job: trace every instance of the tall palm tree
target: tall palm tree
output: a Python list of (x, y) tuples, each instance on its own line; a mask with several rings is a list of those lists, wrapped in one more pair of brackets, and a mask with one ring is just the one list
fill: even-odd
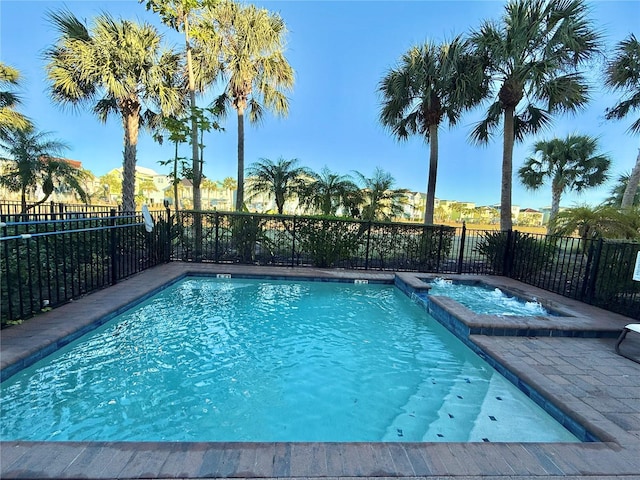
[(523, 140), (526, 136), (537, 132), (551, 124), (551, 115), (557, 112), (573, 112), (588, 103), (588, 84), (580, 69), (598, 50), (600, 37), (587, 17), (588, 8), (584, 0), (510, 0), (500, 23), (485, 22), (478, 31), (472, 32), (471, 39), (478, 54), (485, 59), (486, 72), (491, 76), (494, 102), (489, 106), (485, 118), (477, 124), (471, 133), (472, 140), (486, 144), (502, 122), (503, 128), (503, 141), (500, 224), (502, 230), (510, 230), (512, 226), (511, 210), (512, 202), (512, 162), (514, 142)]
[(178, 86), (180, 69), (179, 56), (171, 51), (162, 49), (161, 37), (153, 26), (124, 20), (117, 20), (105, 13), (95, 18), (91, 29), (68, 11), (49, 13), (49, 18), (59, 35), (55, 46), (46, 51), (46, 69), (53, 100), (64, 105), (90, 105), (100, 121), (105, 122), (110, 114), (121, 115), (124, 129), (123, 190), (123, 211), (135, 211), (135, 171), (139, 125), (148, 126), (160, 121), (152, 108), (161, 110), (167, 116), (181, 109), (183, 96)]
[(298, 159), (285, 159), (281, 157), (275, 162), (269, 159), (263, 158), (259, 161), (251, 165), (247, 171), (247, 183), (252, 196), (263, 194), (272, 195), (275, 199), (277, 210), (279, 214), (283, 214), (283, 210), (285, 201), (301, 192), (307, 180), (311, 177), (312, 173), (305, 167), (298, 167)]
[(421, 46), (415, 46), (403, 55), (399, 67), (390, 70), (380, 82), (379, 91), (384, 97), (380, 117), (382, 124), (388, 127), (399, 140), (406, 140), (411, 134), (421, 135), (430, 146), (429, 170), (424, 220), (424, 224), (433, 224), (438, 161), (438, 130), (444, 119), (451, 126), (457, 125), (463, 111), (476, 105), (486, 94), (487, 85), (478, 58), (470, 54), (467, 42), (459, 36), (449, 43), (438, 45), (429, 42)]
[[(606, 119), (622, 119), (632, 112), (640, 109), (640, 43), (632, 33), (617, 45), (614, 55), (608, 64), (606, 71), (605, 84), (614, 91), (620, 91), (623, 95), (620, 101), (610, 109), (606, 110)], [(635, 165), (631, 173), (621, 204), (621, 208), (627, 208), (633, 205), (633, 201), (640, 183), (640, 151), (639, 149)], [(631, 133), (640, 133), (640, 117), (632, 123), (629, 129)]]
[(20, 86), (20, 74), (18, 70), (0, 61), (0, 99), (0, 139), (5, 138), (10, 134), (10, 131), (18, 129), (27, 129), (33, 127), (28, 118), (27, 118), (15, 109), (21, 102), (19, 95), (10, 90)]
[(292, 88), (294, 81), (294, 72), (284, 55), (286, 28), (283, 20), (279, 15), (251, 5), (243, 6), (234, 2), (222, 1), (215, 7), (208, 9), (203, 17), (203, 23), (198, 27), (203, 31), (208, 30), (210, 37), (217, 45), (215, 50), (219, 52), (224, 76), (227, 81), (225, 92), (214, 101), (219, 111), (224, 114), (230, 104), (236, 110), (238, 126), (238, 142), (237, 147), (238, 161), (236, 210), (241, 210), (244, 202), (244, 145), (245, 141), (244, 118), (247, 112), (251, 123), (258, 123), (268, 109), (278, 115), (286, 115), (288, 111), (288, 100), (284, 92)]
[(331, 171), (325, 166), (319, 174), (312, 173), (311, 180), (304, 188), (301, 196), (305, 205), (311, 208), (315, 211), (327, 216), (332, 215), (336, 215), (341, 208), (350, 213), (350, 207), (361, 204), (361, 194), (360, 190), (349, 175), (340, 175)]
[[(212, 64), (206, 59), (212, 56), (204, 53), (201, 49), (194, 47), (193, 31), (194, 16), (201, 14), (201, 9), (215, 4), (215, 0), (139, 0), (140, 3), (145, 3), (146, 9), (158, 13), (163, 23), (177, 31), (182, 31), (184, 35), (185, 47), (184, 53), (186, 66), (187, 82), (190, 112), (192, 159), (192, 177), (194, 210), (201, 210), (201, 196), (200, 185), (203, 177), (202, 172), (202, 159), (200, 155), (198, 136), (198, 121), (196, 95), (198, 91), (203, 91), (213, 80), (217, 72), (217, 67), (211, 68)], [(201, 245), (201, 223), (196, 220), (196, 246)]]
[(597, 139), (584, 135), (570, 135), (563, 139), (556, 139), (535, 142), (533, 150), (536, 156), (528, 158), (518, 172), (520, 181), (527, 187), (535, 191), (542, 186), (548, 178), (551, 182), (552, 200), (548, 228), (549, 232), (553, 231), (556, 218), (558, 213), (562, 194), (567, 190), (573, 190), (579, 193), (585, 189), (601, 185), (608, 179), (608, 171), (612, 160), (606, 155), (597, 152), (598, 148)]
[[(45, 202), (51, 195), (56, 187), (65, 186), (76, 192), (83, 202), (88, 202), (88, 196), (82, 185), (86, 173), (59, 157), (68, 147), (65, 143), (59, 140), (49, 138), (50, 132), (37, 132), (32, 129), (9, 129), (0, 143), (0, 147), (5, 154), (2, 159), (7, 163), (0, 175), (0, 184), (10, 191), (20, 193), (22, 214), (30, 209)], [(27, 194), (36, 192), (37, 187), (41, 189), (44, 196), (32, 205), (27, 207)]]
[(406, 194), (410, 191), (406, 189), (392, 189), (396, 181), (391, 174), (377, 167), (372, 176), (368, 177), (357, 171), (355, 173), (361, 183), (363, 203), (360, 217), (364, 220), (371, 221), (390, 221), (402, 215), (407, 199)]

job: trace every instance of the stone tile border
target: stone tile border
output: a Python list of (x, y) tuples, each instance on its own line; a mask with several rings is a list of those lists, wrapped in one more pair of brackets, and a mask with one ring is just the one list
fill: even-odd
[[(502, 337), (472, 334), (471, 340), (521, 379), (526, 379), (540, 392), (578, 416), (590, 430), (602, 433), (607, 442), (573, 444), (553, 443), (218, 443), (80, 442), (0, 442), (0, 478), (205, 478), (228, 477), (238, 478), (401, 477), (456, 477), (468, 479), (492, 476), (507, 478), (584, 477), (624, 476), (637, 479), (640, 471), (640, 367), (613, 353), (613, 341), (601, 339)], [(55, 349), (60, 342), (68, 342), (94, 325), (145, 299), (164, 285), (188, 274), (235, 273), (239, 275), (302, 278), (320, 278), (325, 281), (362, 279), (390, 283), (394, 278), (392, 274), (352, 271), (189, 264), (174, 262), (139, 274), (115, 286), (79, 299), (18, 326), (3, 330), (0, 339), (1, 366), (3, 370), (21, 362), (30, 362), (44, 349)], [(588, 323), (606, 317), (599, 309), (566, 301), (574, 313)], [(593, 362), (584, 356), (588, 352), (594, 353), (607, 368), (593, 373)], [(555, 363), (548, 366), (535, 350), (544, 350)], [(613, 322), (631, 322), (616, 315)], [(514, 287), (529, 290), (528, 286), (516, 283)], [(563, 362), (574, 367), (563, 372)], [(585, 385), (572, 383), (578, 376)], [(599, 378), (602, 385), (589, 384), (590, 377), (595, 383)], [(562, 297), (551, 300), (562, 302)]]

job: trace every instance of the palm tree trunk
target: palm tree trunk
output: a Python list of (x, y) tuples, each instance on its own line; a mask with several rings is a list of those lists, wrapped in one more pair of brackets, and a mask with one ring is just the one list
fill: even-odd
[(275, 194), (276, 200), (276, 205), (278, 213), (281, 215), (283, 214), (283, 210), (285, 199), (283, 194), (279, 194), (277, 193)]
[(239, 107), (237, 112), (238, 126), (238, 143), (237, 147), (238, 159), (237, 186), (236, 211), (241, 211), (244, 203), (244, 109)]
[(198, 126), (197, 119), (195, 114), (196, 102), (195, 81), (194, 77), (192, 59), (192, 49), (190, 43), (190, 38), (188, 16), (184, 16), (184, 28), (186, 49), (186, 53), (188, 80), (190, 103), (192, 117), (191, 118), (191, 132), (192, 154), (192, 172), (193, 176), (192, 180), (193, 190), (193, 206), (194, 210), (201, 210), (200, 186), (201, 180), (201, 172), (199, 158), (198, 131)]
[(430, 158), (425, 210), (424, 224), (432, 226), (433, 222), (435, 203), (435, 193), (437, 177), (438, 159), (438, 124), (429, 126)]
[(512, 208), (512, 161), (514, 142), (515, 138), (514, 133), (514, 113), (515, 107), (511, 106), (506, 106), (504, 113), (504, 127), (503, 150), (502, 168), (501, 197), (500, 226), (502, 231), (507, 231), (512, 229), (512, 216), (511, 212)]
[(26, 191), (26, 186), (23, 186), (21, 192), (21, 214), (25, 214), (27, 211)]
[(552, 185), (552, 199), (550, 215), (548, 224), (547, 229), (547, 234), (553, 234), (555, 229), (556, 221), (559, 210), (562, 191), (563, 189), (561, 185), (556, 185), (555, 182)]
[(201, 261), (202, 245), (202, 223), (200, 214), (198, 213), (201, 209), (201, 194), (200, 190), (201, 176), (201, 166), (199, 158), (198, 131), (198, 126), (197, 119), (195, 114), (196, 104), (195, 81), (193, 72), (192, 55), (190, 41), (188, 15), (184, 16), (184, 27), (186, 47), (186, 53), (188, 77), (191, 114), (192, 171), (192, 184), (194, 219), (194, 260), (197, 262)]
[(137, 143), (139, 124), (139, 107), (132, 106), (128, 113), (123, 114), (124, 132), (124, 151), (123, 172), (122, 187), (123, 213), (131, 213), (135, 212), (135, 181), (136, 165)]
[(174, 208), (177, 221), (179, 209), (178, 200), (178, 143), (176, 140), (175, 145), (175, 155), (174, 159), (173, 178), (173, 182), (174, 204)]
[(631, 207), (639, 186), (640, 184), (640, 148), (638, 154), (635, 165), (631, 173), (622, 199), (621, 206), (623, 209)]

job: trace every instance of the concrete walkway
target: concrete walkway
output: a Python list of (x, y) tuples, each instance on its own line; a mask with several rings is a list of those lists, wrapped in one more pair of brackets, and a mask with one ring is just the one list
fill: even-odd
[[(594, 338), (473, 335), (471, 341), (548, 400), (561, 412), (572, 417), (602, 441), (586, 443), (345, 443), (158, 443), (110, 442), (0, 442), (0, 478), (205, 478), (228, 477), (242, 478), (395, 477), (441, 479), (543, 479), (547, 478), (640, 479), (640, 365), (614, 353), (615, 338)], [(175, 262), (146, 271), (115, 286), (87, 296), (1, 332), (0, 350), (2, 374), (6, 376), (79, 336), (136, 302), (143, 300), (163, 285), (187, 274), (209, 274), (224, 273), (278, 277), (353, 279), (393, 282), (393, 274), (348, 271), (189, 264)], [(532, 294), (544, 302), (552, 302), (572, 317), (546, 317), (540, 321), (557, 323), (557, 328), (590, 329), (616, 332), (632, 320), (509, 280), (510, 286)], [(498, 317), (478, 318), (456, 305), (449, 305), (472, 324), (476, 320), (497, 328), (504, 327)], [(623, 345), (626, 353), (640, 356), (640, 336), (630, 336)], [(494, 277), (486, 281), (504, 282), (508, 280)]]

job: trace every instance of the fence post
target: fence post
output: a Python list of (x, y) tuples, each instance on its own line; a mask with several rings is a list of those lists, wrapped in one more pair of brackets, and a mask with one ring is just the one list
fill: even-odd
[(172, 227), (172, 220), (170, 207), (167, 201), (165, 206), (166, 212), (166, 219), (167, 217), (166, 225), (166, 229), (165, 236), (166, 234), (165, 243), (165, 260), (167, 264), (171, 261), (172, 251), (171, 245), (172, 245), (171, 235)]
[(592, 261), (591, 268), (587, 268), (588, 274), (588, 287), (586, 293), (586, 297), (583, 301), (587, 303), (592, 303), (595, 292), (596, 283), (602, 249), (603, 247), (603, 240), (604, 239), (600, 238), (595, 249)]
[(440, 267), (442, 252), (443, 227), (444, 226), (440, 225), (439, 232), (438, 245), (438, 249), (436, 263), (436, 273), (440, 273)]
[(459, 249), (457, 273), (461, 275), (463, 270), (464, 252), (466, 237), (466, 223), (463, 221)]
[(293, 217), (292, 242), (291, 263), (291, 267), (295, 266), (295, 250), (296, 230), (296, 223), (297, 225), (296, 218), (298, 218), (294, 215)]
[(214, 261), (215, 263), (219, 263), (219, 212), (216, 210), (214, 214), (215, 224), (215, 238), (214, 257)]
[(110, 247), (111, 263), (111, 284), (114, 285), (118, 282), (117, 269), (117, 250), (116, 245), (117, 241), (116, 222), (116, 213), (115, 209), (111, 209), (110, 212), (111, 220), (110, 218), (111, 233), (110, 237), (111, 243)]
[(503, 257), (503, 268), (502, 275), (509, 277), (510, 275), (510, 267), (511, 261), (510, 263), (512, 252), (511, 246), (513, 235), (513, 230), (506, 230), (506, 236), (505, 247)]
[(370, 241), (371, 230), (372, 222), (370, 221), (368, 222), (367, 237), (366, 245), (365, 258), (365, 270), (368, 270), (369, 255)]

